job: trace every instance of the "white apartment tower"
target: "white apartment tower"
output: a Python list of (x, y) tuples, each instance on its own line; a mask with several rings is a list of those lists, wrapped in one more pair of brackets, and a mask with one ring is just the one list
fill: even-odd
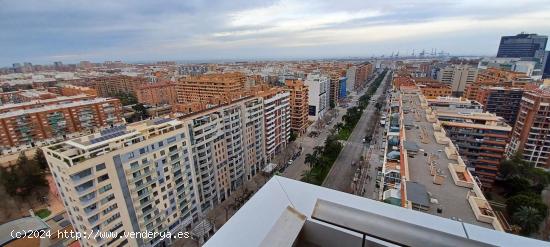
[[(188, 225), (199, 216), (199, 202), (195, 170), (191, 168), (193, 163), (192, 148), (188, 135), (189, 131), (188, 126), (181, 121), (168, 119), (159, 119), (140, 122), (136, 124), (108, 129), (99, 133), (67, 141), (44, 148), (45, 154), (72, 224), (77, 232), (111, 232), (123, 236), (124, 232), (132, 232), (153, 231), (158, 232), (177, 231)], [(82, 246), (153, 246), (159, 243), (159, 239), (127, 238), (102, 238), (80, 239)]]
[[(206, 213), (240, 187), (244, 181), (250, 179), (262, 169), (266, 161), (266, 133), (271, 133), (264, 130), (267, 117), (272, 118), (271, 111), (282, 115), (274, 120), (283, 123), (290, 118), (288, 110), (284, 110), (261, 97), (247, 97), (226, 105), (182, 116), (177, 119), (164, 118), (144, 121), (112, 128), (93, 134), (46, 147), (44, 151), (56, 183), (75, 230), (83, 232), (97, 231), (117, 233), (120, 237), (125, 232), (175, 232), (189, 230)], [(122, 238), (94, 239), (80, 239), (82, 246), (160, 246), (171, 243), (169, 239), (153, 238)], [(285, 131), (277, 132), (284, 137), (289, 134)]]
[(267, 161), (272, 160), (282, 149), (286, 147), (290, 137), (291, 127), (291, 117), (289, 100), (290, 101), (290, 92), (285, 92), (279, 89), (274, 89), (263, 93), (263, 97), (265, 117), (265, 150)]
[(354, 91), (355, 85), (355, 80), (357, 68), (356, 66), (351, 66), (353, 67), (348, 68), (346, 74), (346, 79), (347, 77), (346, 84), (346, 90), (349, 91)]
[(474, 83), (476, 80), (478, 71), (476, 67), (474, 67), (467, 65), (452, 65), (441, 69), (437, 75), (437, 80), (443, 83), (451, 84), (451, 88), (453, 96), (458, 97), (462, 96), (466, 87), (466, 85)]
[(308, 74), (305, 83), (309, 88), (309, 93), (308, 97), (309, 103), (309, 120), (316, 121), (325, 114), (326, 111), (329, 106), (329, 101), (330, 81), (329, 77), (318, 72), (315, 72)]

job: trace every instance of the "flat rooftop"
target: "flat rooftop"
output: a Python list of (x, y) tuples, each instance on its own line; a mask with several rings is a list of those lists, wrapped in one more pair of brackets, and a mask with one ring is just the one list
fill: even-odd
[(99, 103), (106, 102), (113, 100), (113, 98), (96, 98), (92, 99), (86, 99), (78, 101), (48, 105), (45, 105), (40, 107), (28, 109), (23, 109), (2, 113), (0, 115), (0, 119), (18, 116), (45, 111), (62, 109), (72, 107), (82, 106)]
[(41, 104), (54, 103), (60, 101), (64, 101), (77, 100), (83, 98), (88, 98), (91, 96), (84, 94), (77, 94), (79, 95), (67, 96), (61, 96), (54, 98), (49, 99), (33, 100), (27, 102), (17, 103), (10, 103), (4, 104), (0, 106), (0, 111), (3, 111), (8, 110), (15, 107), (30, 106), (37, 104)]
[(462, 222), (447, 219), (334, 190), (278, 176), (274, 176), (207, 241), (204, 246), (238, 246), (242, 247), (255, 246), (400, 246), (544, 246), (546, 242), (497, 231)]
[[(408, 160), (409, 176), (411, 181), (425, 186), (428, 193), (432, 199), (436, 199), (438, 203), (431, 203), (428, 213), (446, 218), (453, 219), (480, 226), (493, 229), (492, 225), (477, 220), (471, 207), (467, 199), (467, 195), (471, 189), (455, 185), (448, 167), (449, 163), (457, 163), (457, 161), (448, 159), (445, 150), (446, 145), (438, 144), (435, 139), (433, 125), (426, 118), (426, 112), (420, 105), (420, 99), (417, 94), (405, 93), (402, 96), (404, 116), (404, 120), (413, 122), (416, 126), (409, 129), (405, 129), (406, 140), (416, 142), (421, 150), (425, 150), (419, 152), (414, 158), (406, 157)], [(442, 176), (442, 184), (435, 184), (429, 168), (429, 162), (430, 156), (434, 162), (438, 174)], [(441, 214), (437, 212), (438, 208), (442, 210)], [(428, 156), (423, 156), (425, 151)]]

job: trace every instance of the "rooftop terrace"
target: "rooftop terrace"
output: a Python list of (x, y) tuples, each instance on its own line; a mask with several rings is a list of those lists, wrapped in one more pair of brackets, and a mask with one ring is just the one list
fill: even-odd
[(411, 121), (416, 125), (412, 128), (405, 129), (405, 140), (418, 143), (420, 152), (416, 155), (408, 155), (407, 160), (410, 181), (424, 185), (431, 202), (425, 210), (431, 214), (488, 228), (501, 230), (500, 224), (492, 212), (492, 210), (471, 174), (466, 168), (453, 143), (446, 135), (438, 120), (430, 117), (432, 112), (421, 95), (416, 92), (403, 92), (402, 97), (403, 117), (407, 121)]

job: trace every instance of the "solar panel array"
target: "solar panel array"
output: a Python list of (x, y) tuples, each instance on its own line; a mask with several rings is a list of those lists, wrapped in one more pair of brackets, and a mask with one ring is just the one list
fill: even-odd
[(159, 119), (155, 119), (154, 118), (153, 123), (156, 125), (168, 122), (174, 120), (170, 118), (157, 118)]
[(100, 136), (100, 137), (90, 140), (90, 143), (93, 144), (97, 143), (114, 138), (125, 134), (129, 132), (124, 129), (116, 132), (109, 132), (108, 134)]
[(117, 126), (107, 129), (101, 130), (100, 133), (102, 136), (105, 135), (116, 132), (118, 132), (122, 130), (126, 130), (126, 125), (119, 125), (121, 126)]

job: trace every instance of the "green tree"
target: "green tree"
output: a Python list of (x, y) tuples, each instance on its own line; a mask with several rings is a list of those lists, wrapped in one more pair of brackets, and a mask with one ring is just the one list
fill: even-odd
[(315, 156), (317, 156), (321, 154), (322, 154), (322, 153), (324, 149), (324, 147), (322, 146), (316, 146), (313, 148), (313, 152)]
[(518, 194), (522, 192), (526, 192), (530, 189), (531, 185), (529, 181), (527, 179), (519, 177), (516, 176), (506, 180), (505, 182), (506, 190), (508, 195), (511, 196)]
[(48, 183), (42, 170), (37, 163), (33, 160), (29, 160), (22, 151), (16, 163), (16, 174), (20, 177), (18, 189), (18, 194), (25, 197), (29, 195), (37, 189), (41, 187), (45, 187)]
[(20, 182), (20, 178), (15, 172), (15, 171), (14, 167), (0, 167), (0, 182), (5, 189), (9, 196), (16, 196)]
[(138, 103), (137, 99), (133, 94), (129, 93), (122, 92), (115, 95), (113, 96), (120, 100), (122, 105), (124, 106), (136, 104)]
[(139, 103), (136, 104), (132, 106), (132, 108), (134, 111), (134, 113), (132, 117), (131, 122), (140, 121), (144, 119), (147, 119), (149, 116), (147, 112), (146, 108), (143, 104)]
[(309, 183), (314, 183), (316, 179), (316, 174), (312, 171), (314, 170), (307, 170), (302, 173), (302, 176), (301, 181)]
[(294, 142), (297, 138), (297, 134), (293, 131), (290, 132), (289, 142)]
[(522, 230), (522, 234), (528, 235), (538, 230), (540, 225), (544, 218), (537, 209), (532, 207), (526, 206), (522, 206), (513, 214), (512, 218), (512, 222), (520, 226)]
[(309, 165), (310, 169), (314, 167), (318, 164), (319, 160), (316, 154), (314, 153), (309, 153), (307, 154), (306, 154), (304, 162), (305, 163)]
[(339, 130), (343, 128), (344, 126), (344, 124), (340, 122), (338, 122), (335, 126), (336, 129)]
[(535, 208), (543, 218), (547, 216), (548, 209), (546, 205), (542, 201), (539, 196), (533, 193), (523, 193), (511, 197), (506, 200), (506, 209), (509, 215), (514, 215), (522, 206), (531, 207)]
[(34, 159), (34, 162), (38, 165), (40, 169), (45, 170), (49, 169), (48, 168), (48, 164), (44, 154), (42, 150), (43, 149), (37, 148), (36, 152), (33, 159)]

